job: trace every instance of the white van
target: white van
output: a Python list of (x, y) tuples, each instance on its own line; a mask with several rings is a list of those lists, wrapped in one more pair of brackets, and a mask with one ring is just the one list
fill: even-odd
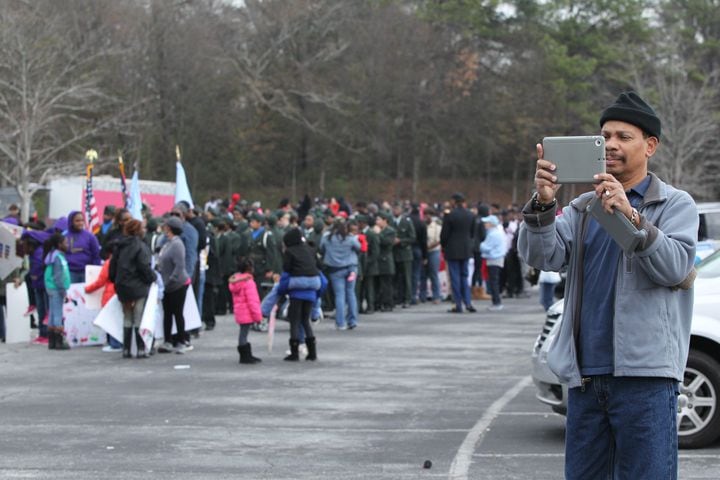
[(720, 202), (699, 202), (697, 206), (699, 217), (698, 243), (696, 253), (696, 257), (698, 261), (708, 256), (715, 251), (720, 249)]

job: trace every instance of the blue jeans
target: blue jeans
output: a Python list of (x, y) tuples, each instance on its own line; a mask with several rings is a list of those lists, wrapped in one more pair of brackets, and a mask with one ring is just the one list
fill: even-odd
[[(423, 262), (422, 251), (419, 246), (413, 246), (412, 253), (413, 251), (412, 274), (411, 280), (412, 292), (412, 296), (411, 301), (417, 303), (418, 299), (418, 289), (421, 279), (421, 272), (423, 268)], [(424, 301), (426, 296), (425, 292), (420, 291), (420, 300)]]
[(420, 293), (422, 299), (427, 296), (427, 279), (429, 279), (431, 284), (432, 300), (441, 300), (439, 276), (440, 258), (440, 250), (435, 251), (428, 251), (427, 264), (423, 270), (423, 273), (421, 283), (421, 289)]
[(447, 260), (448, 270), (452, 286), (453, 300), (458, 310), (462, 310), (463, 301), (466, 306), (471, 306), (470, 289), (468, 282), (468, 259), (462, 260)]
[(554, 302), (554, 292), (556, 283), (540, 282), (539, 284), (540, 288), (540, 302), (543, 307), (546, 312)]
[(496, 266), (492, 266), (488, 265), (488, 280), (487, 284), (488, 288), (488, 292), (492, 297), (492, 305), (500, 305), (502, 302), (500, 292), (500, 276), (501, 278), (502, 267)]
[(353, 326), (357, 324), (358, 309), (355, 291), (355, 286), (356, 280), (348, 281), (347, 279), (351, 272), (356, 272), (356, 267), (350, 266), (338, 269), (329, 273), (330, 279), (335, 297), (335, 322), (338, 327), (346, 326), (345, 311), (347, 302), (348, 315), (347, 318), (347, 326)]
[(569, 390), (565, 448), (565, 476), (567, 480), (582, 479), (677, 479), (678, 461), (677, 427), (676, 422), (678, 385), (677, 380), (666, 378), (628, 377), (614, 377), (610, 375), (594, 376), (583, 388), (577, 387)]
[(49, 313), (48, 322), (48, 327), (58, 328), (63, 326), (63, 307), (66, 292), (52, 289), (47, 289)]
[(38, 335), (41, 337), (47, 337), (48, 335), (47, 325), (43, 323), (48, 312), (48, 302), (46, 290), (45, 288), (34, 288), (35, 303), (36, 311), (38, 319), (37, 323), (38, 325)]

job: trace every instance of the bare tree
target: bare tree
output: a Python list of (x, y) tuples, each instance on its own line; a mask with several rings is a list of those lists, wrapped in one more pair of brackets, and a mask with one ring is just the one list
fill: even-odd
[(79, 150), (79, 144), (100, 133), (126, 115), (131, 108), (117, 111), (118, 102), (100, 89), (100, 80), (94, 69), (98, 62), (110, 53), (109, 47), (104, 47), (98, 37), (87, 31), (72, 32), (77, 17), (70, 18), (60, 6), (42, 2), (5, 1), (0, 6), (0, 160), (4, 168), (0, 168), (0, 176), (10, 184), (17, 186), (22, 202), (22, 218), (25, 222), (29, 215), (29, 206), (33, 194), (51, 173), (64, 173), (81, 171), (78, 167), (83, 161), (78, 153), (73, 161), (73, 149)]
[(680, 54), (680, 49), (674, 38), (667, 38), (661, 58), (653, 64), (651, 69), (635, 72), (637, 88), (644, 97), (654, 99), (663, 125), (663, 133), (660, 147), (651, 161), (651, 169), (669, 183), (688, 191), (697, 198), (711, 198), (720, 178), (720, 163), (716, 159), (719, 142), (720, 124), (717, 117), (718, 103), (717, 91), (720, 86), (720, 70), (700, 76), (688, 60)]

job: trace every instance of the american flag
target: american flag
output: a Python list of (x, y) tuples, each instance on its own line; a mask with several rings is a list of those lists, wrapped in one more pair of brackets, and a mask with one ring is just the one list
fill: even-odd
[(86, 157), (89, 161), (86, 172), (85, 212), (86, 228), (96, 235), (100, 230), (101, 224), (92, 188), (92, 179), (93, 161), (97, 158), (97, 154), (94, 150), (90, 150), (86, 153)]
[(120, 178), (121, 186), (121, 190), (123, 201), (125, 208), (129, 208), (129, 204), (130, 200), (126, 184), (126, 176), (122, 156), (118, 157), (119, 164)]

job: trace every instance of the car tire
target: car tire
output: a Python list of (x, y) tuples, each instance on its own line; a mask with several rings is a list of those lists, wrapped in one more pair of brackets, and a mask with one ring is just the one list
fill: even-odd
[(718, 401), (720, 397), (720, 363), (712, 357), (702, 352), (695, 350), (690, 350), (683, 383), (678, 401), (678, 439), (680, 448), (700, 448), (708, 445), (720, 436), (720, 405)]

